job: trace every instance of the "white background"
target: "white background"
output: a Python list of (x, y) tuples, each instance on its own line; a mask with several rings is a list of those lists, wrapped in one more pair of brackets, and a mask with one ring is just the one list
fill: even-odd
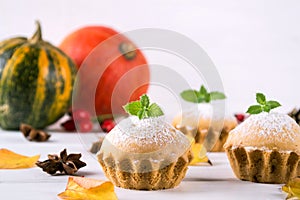
[[(225, 91), (228, 97), (227, 103), (229, 111), (234, 112), (245, 111), (250, 103), (255, 103), (254, 94), (258, 91), (265, 92), (269, 98), (278, 100), (283, 104), (282, 111), (287, 112), (295, 106), (300, 106), (300, 96), (298, 80), (300, 72), (300, 0), (211, 0), (207, 1), (197, 0), (151, 0), (147, 1), (137, 0), (116, 1), (112, 0), (47, 0), (0, 0), (0, 40), (19, 35), (31, 36), (35, 28), (34, 21), (38, 18), (42, 24), (44, 38), (57, 46), (67, 34), (81, 27), (89, 25), (106, 25), (122, 32), (143, 28), (163, 28), (172, 30), (185, 35), (199, 44), (208, 54), (215, 64), (223, 80)], [(231, 199), (283, 199), (283, 194), (280, 190), (280, 185), (264, 184), (258, 184), (240, 181), (234, 178), (224, 154), (220, 154), (221, 157), (212, 158), (215, 167), (207, 167), (203, 169), (193, 168), (189, 170), (185, 181), (177, 188), (173, 190), (153, 192), (130, 191), (116, 188), (117, 195), (122, 199), (153, 199), (154, 195), (158, 199), (214, 199), (226, 198)], [(54, 199), (58, 193), (63, 191), (67, 181), (67, 176), (55, 176), (50, 179), (48, 175), (37, 168), (32, 169), (0, 171), (2, 179), (1, 194), (10, 199)], [(48, 153), (57, 153), (66, 146), (70, 152), (83, 152), (83, 159), (88, 161), (88, 166), (80, 171), (79, 175), (83, 175), (99, 179), (104, 177), (100, 170), (98, 164), (86, 151), (82, 151), (82, 147), (73, 134), (53, 134), (52, 138), (50, 143), (33, 143), (29, 149), (27, 141), (16, 133), (1, 133), (1, 146), (26, 155), (33, 155), (40, 151), (44, 159)], [(146, 52), (148, 63), (169, 64), (176, 69), (180, 68), (181, 62), (165, 54)], [(193, 87), (198, 87), (203, 80), (192, 79), (185, 74)], [(162, 102), (166, 108), (168, 99), (165, 95), (153, 97)], [(17, 192), (11, 192), (13, 188), (18, 188)], [(39, 190), (35, 187), (40, 184)]]
[[(299, 78), (300, 74), (300, 0), (263, 0), (240, 1), (236, 0), (215, 0), (209, 1), (195, 0), (191, 1), (159, 0), (144, 1), (136, 0), (117, 1), (113, 0), (108, 1), (92, 0), (87, 1), (81, 0), (58, 0), (46, 1), (28, 0), (24, 1), (10, 0), (1, 0), (0, 5), (0, 40), (19, 35), (31, 36), (35, 28), (34, 22), (37, 18), (42, 22), (43, 38), (57, 46), (67, 34), (81, 27), (89, 25), (107, 25), (121, 32), (144, 28), (160, 28), (169, 29), (183, 34), (198, 43), (208, 54), (215, 64), (222, 78), (225, 91), (228, 97), (226, 103), (230, 112), (244, 112), (250, 104), (255, 102), (254, 94), (258, 91), (266, 93), (267, 97), (280, 101), (283, 106), (280, 110), (286, 112), (296, 106), (300, 106)], [(174, 68), (179, 67), (180, 62), (169, 61), (168, 55), (146, 53), (149, 63), (153, 62), (161, 64), (171, 63)], [(202, 80), (192, 79), (192, 87), (199, 87)], [(161, 98), (162, 102), (166, 103), (168, 98)]]

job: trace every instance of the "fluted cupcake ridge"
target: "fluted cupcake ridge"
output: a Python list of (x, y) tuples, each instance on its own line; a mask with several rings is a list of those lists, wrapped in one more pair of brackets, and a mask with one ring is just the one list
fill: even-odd
[(244, 180), (255, 182), (266, 183), (275, 183), (280, 184), (285, 183), (299, 174), (298, 172), (299, 156), (296, 152), (290, 151), (286, 151), (275, 149), (261, 149), (253, 147), (246, 147), (230, 146), (225, 149), (232, 169), (237, 178)]
[[(168, 166), (163, 165), (157, 168), (154, 163), (147, 160), (145, 160), (146, 167), (153, 169), (151, 170), (145, 170), (148, 172), (139, 172), (143, 170), (138, 169), (142, 165), (137, 165), (134, 161), (126, 159), (122, 160), (118, 162), (112, 156), (107, 158), (103, 160), (101, 154), (98, 155), (98, 159), (107, 178), (115, 184), (118, 187), (129, 189), (144, 190), (157, 190), (173, 188), (177, 186), (185, 176), (189, 164), (192, 159), (192, 156), (190, 150), (181, 156), (174, 162), (170, 163)], [(126, 166), (129, 167), (126, 170)]]

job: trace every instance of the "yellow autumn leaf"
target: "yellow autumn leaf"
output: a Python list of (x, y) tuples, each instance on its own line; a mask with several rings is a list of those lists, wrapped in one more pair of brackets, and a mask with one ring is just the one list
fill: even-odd
[(30, 157), (18, 154), (11, 151), (7, 149), (0, 149), (0, 169), (16, 169), (29, 168), (34, 167), (40, 156), (41, 155), (38, 155)]
[(206, 148), (202, 145), (204, 144), (196, 143), (193, 137), (189, 136), (187, 136), (191, 143), (191, 150), (193, 157), (192, 162), (191, 160), (190, 165), (196, 165), (207, 164), (212, 165), (211, 161), (208, 158), (206, 154), (207, 153)]
[(295, 178), (293, 179), (286, 184), (287, 185), (282, 186), (282, 191), (286, 192), (288, 195), (286, 199), (296, 199), (294, 198), (299, 199), (300, 197), (300, 178)]
[(57, 195), (62, 199), (67, 200), (80, 200), (84, 199), (95, 200), (117, 200), (117, 196), (114, 192), (114, 185), (109, 181), (103, 181), (89, 178), (79, 177), (69, 177), (69, 179), (65, 191)]

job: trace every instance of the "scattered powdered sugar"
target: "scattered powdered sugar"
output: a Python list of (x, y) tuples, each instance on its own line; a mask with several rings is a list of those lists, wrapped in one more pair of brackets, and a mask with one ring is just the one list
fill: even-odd
[(141, 120), (134, 116), (132, 116), (123, 120), (107, 135), (107, 139), (113, 144), (120, 144), (133, 143), (137, 145), (137, 147), (141, 147), (144, 145), (155, 144), (156, 146), (165, 145), (173, 143), (183, 142), (187, 140), (184, 135), (169, 124), (165, 120), (165, 116), (143, 119)]
[(255, 132), (257, 134), (263, 136), (276, 136), (280, 135), (280, 137), (291, 137), (291, 140), (294, 136), (293, 135), (294, 130), (293, 129), (296, 125), (294, 120), (288, 116), (284, 114), (273, 112), (269, 113), (263, 112), (263, 113), (252, 115), (236, 128), (235, 132), (246, 134)]
[(300, 126), (290, 117), (286, 114), (278, 113), (275, 112), (265, 113), (266, 112), (258, 114), (252, 115), (230, 132), (227, 140), (224, 146), (225, 149), (230, 148), (247, 147), (247, 150), (251, 150), (251, 148), (255, 148), (266, 151), (267, 150), (288, 151), (295, 151), (296, 153), (300, 153)]

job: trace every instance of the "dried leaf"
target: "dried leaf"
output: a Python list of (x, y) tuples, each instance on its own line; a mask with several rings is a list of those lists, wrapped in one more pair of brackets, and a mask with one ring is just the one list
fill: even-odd
[(212, 165), (211, 161), (208, 158), (206, 154), (207, 153), (206, 148), (202, 145), (204, 144), (197, 143), (196, 144), (194, 140), (192, 142), (192, 149), (191, 149), (193, 157), (192, 162), (191, 160), (190, 165), (200, 165), (207, 164)]
[(282, 186), (282, 191), (286, 192), (288, 195), (286, 199), (299, 199), (300, 197), (300, 178), (295, 178), (291, 180), (286, 184), (287, 185)]
[(34, 167), (37, 160), (39, 159), (40, 155), (32, 156), (34, 157), (29, 157), (18, 154), (15, 153), (7, 149), (0, 149), (0, 169), (16, 169), (29, 168)]
[(104, 181), (93, 179), (81, 177), (74, 177), (70, 176), (68, 181), (67, 186), (65, 191), (57, 195), (62, 199), (66, 199), (79, 200), (85, 199), (94, 200), (117, 200), (117, 197), (114, 191), (114, 187), (112, 183), (108, 181)]

